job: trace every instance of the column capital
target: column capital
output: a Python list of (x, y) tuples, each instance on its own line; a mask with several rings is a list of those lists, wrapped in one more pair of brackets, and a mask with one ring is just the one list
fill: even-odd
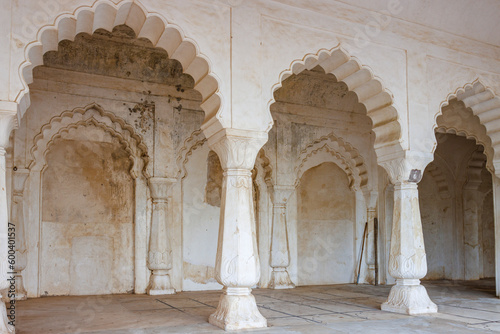
[(150, 191), (151, 189), (151, 195), (154, 200), (167, 200), (169, 191), (172, 185), (176, 183), (177, 179), (173, 178), (161, 177), (152, 177), (148, 180)]
[(13, 129), (17, 128), (19, 124), (18, 119), (17, 110), (18, 112), (18, 104), (14, 102), (0, 100), (0, 150), (0, 154), (5, 155), (5, 148), (8, 147), (10, 134)]
[(433, 153), (428, 152), (408, 151), (400, 152), (394, 155), (385, 156), (378, 159), (378, 164), (382, 166), (387, 172), (391, 181), (393, 184), (408, 183), (419, 183), (426, 167), (434, 158)]
[(368, 211), (372, 211), (376, 210), (378, 199), (379, 196), (378, 191), (369, 189), (363, 189), (363, 195), (365, 199), (367, 208)]
[(30, 172), (29, 169), (23, 169), (25, 168), (21, 169), (17, 169), (13, 174), (13, 187), (12, 192), (13, 190), (13, 195), (22, 196), (24, 191), (25, 185), (25, 183), (28, 177)]
[(244, 169), (249, 170), (253, 169), (257, 155), (263, 145), (267, 142), (268, 136), (266, 132), (262, 132), (234, 129), (224, 129), (211, 136), (208, 140), (209, 147), (215, 151), (218, 155), (222, 166), (224, 170), (233, 169)]
[(273, 185), (273, 186), (269, 188), (271, 192), (271, 197), (272, 201), (275, 206), (286, 206), (290, 196), (293, 192), (295, 190), (295, 186), (291, 185)]

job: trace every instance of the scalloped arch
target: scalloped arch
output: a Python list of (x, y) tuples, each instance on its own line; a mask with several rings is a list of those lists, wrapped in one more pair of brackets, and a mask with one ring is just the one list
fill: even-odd
[[(402, 151), (400, 140), (402, 136), (401, 127), (397, 111), (393, 105), (393, 95), (389, 90), (385, 89), (380, 79), (374, 76), (372, 70), (366, 66), (362, 66), (360, 62), (355, 58), (350, 56), (342, 47), (338, 46), (329, 50), (325, 49), (321, 49), (315, 54), (308, 54), (301, 59), (293, 61), (289, 69), (283, 71), (280, 75), (278, 84), (274, 85), (272, 89), (273, 97), (275, 91), (281, 87), (284, 80), (294, 74), (298, 74), (305, 70), (310, 70), (317, 66), (322, 67), (325, 73), (333, 75), (338, 82), (342, 82), (346, 84), (349, 90), (355, 93), (359, 102), (366, 108), (367, 114), (371, 119), (373, 124), (372, 128), (376, 136), (375, 141), (375, 150), (379, 156), (385, 155), (380, 149), (390, 146)], [(268, 109), (275, 102), (274, 98), (268, 103)]]
[(146, 146), (142, 141), (141, 137), (134, 132), (134, 129), (123, 120), (115, 116), (111, 113), (106, 112), (98, 105), (93, 103), (85, 107), (63, 112), (60, 116), (55, 116), (46, 124), (41, 129), (40, 133), (34, 137), (34, 143), (30, 151), (31, 155), (33, 159), (29, 166), (30, 169), (41, 170), (47, 163), (45, 157), (52, 144), (65, 133), (72, 129), (84, 126), (85, 127), (94, 126), (102, 129), (118, 139), (128, 152), (133, 163), (132, 169), (134, 177), (138, 177), (141, 171), (149, 178), (149, 174), (147, 170), (149, 159)]
[(180, 62), (184, 72), (192, 76), (195, 84), (194, 88), (202, 94), (201, 108), (205, 111), (205, 123), (215, 120), (222, 103), (222, 97), (219, 91), (219, 80), (211, 70), (210, 62), (207, 57), (200, 53), (198, 46), (194, 41), (184, 36), (182, 31), (179, 27), (172, 24), (158, 14), (148, 12), (136, 2), (124, 2), (116, 5), (108, 0), (102, 0), (95, 3), (92, 7), (88, 6), (79, 7), (73, 14), (62, 14), (56, 19), (54, 24), (42, 27), (37, 34), (37, 40), (28, 44), (25, 50), (25, 60), (18, 69), (24, 88), (15, 100), (19, 104), (21, 117), (30, 105), (29, 89), (28, 85), (33, 82), (33, 69), (37, 66), (43, 64), (43, 55), (49, 51), (57, 50), (59, 42), (63, 40), (74, 40), (75, 36), (80, 33), (92, 34), (98, 29), (104, 29), (111, 32), (115, 26), (126, 25), (133, 29), (138, 38), (146, 38), (156, 47), (164, 49), (170, 58)]
[(349, 180), (349, 186), (354, 190), (358, 190), (364, 188), (368, 182), (368, 175), (366, 166), (363, 158), (353, 146), (341, 138), (338, 138), (332, 133), (316, 140), (309, 144), (299, 155), (295, 169), (295, 177), (296, 175), (295, 185), (297, 185), (305, 171), (324, 162), (334, 162), (346, 172)]
[(205, 144), (207, 140), (202, 130), (198, 129), (193, 132), (184, 142), (182, 147), (178, 150), (176, 154), (177, 158), (176, 159), (176, 163), (178, 170), (177, 175), (177, 179), (182, 179), (187, 176), (186, 164), (194, 151)]
[(257, 155), (255, 167), (256, 169), (259, 164), (261, 166), (263, 174), (263, 179), (268, 186), (272, 186), (274, 184), (273, 177), (272, 169), (271, 160), (266, 153), (266, 152), (263, 146)]
[(438, 122), (440, 117), (443, 115), (442, 108), (448, 106), (452, 99), (462, 102), (464, 106), (472, 111), (473, 115), (477, 116), (481, 125), (484, 126), (485, 131), (478, 130), (473, 132), (465, 129), (459, 129), (451, 127), (457, 134), (461, 133), (467, 137), (475, 139), (479, 143), (484, 146), (486, 156), (488, 157), (487, 165), (489, 170), (496, 174), (500, 172), (500, 98), (496, 96), (492, 89), (483, 84), (479, 78), (474, 81), (463, 86), (447, 96), (446, 100), (441, 103), (440, 108), (435, 117), (434, 126), (437, 132), (440, 127)]

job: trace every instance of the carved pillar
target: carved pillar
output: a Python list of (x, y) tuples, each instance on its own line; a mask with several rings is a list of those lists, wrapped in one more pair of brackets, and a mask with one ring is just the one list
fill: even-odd
[[(495, 236), (495, 270), (496, 292), (496, 296), (500, 298), (500, 172), (498, 174), (492, 175), (493, 192), (494, 208), (494, 220), (495, 228), (494, 226)], [(500, 166), (495, 166), (495, 169), (500, 171), (500, 167)]]
[(177, 180), (169, 178), (151, 177), (149, 181), (153, 205), (152, 219), (151, 226), (148, 259), (148, 266), (152, 273), (148, 290), (148, 295), (157, 295), (174, 294), (175, 292), (171, 285), (169, 271), (172, 267), (171, 263), (171, 250), (167, 226), (168, 212), (168, 193), (171, 186)]
[(16, 256), (14, 270), (16, 273), (16, 293), (15, 300), (23, 300), (27, 299), (27, 293), (24, 287), (23, 280), (22, 271), (26, 268), (27, 260), (25, 236), (24, 201), (23, 196), (26, 180), (29, 175), (29, 170), (25, 169), (18, 169), (13, 176), (13, 180), (12, 219), (12, 223), (14, 223), (16, 227)]
[(482, 275), (481, 238), (480, 234), (481, 214), (482, 210), (481, 205), (485, 196), (474, 187), (466, 185), (463, 191), (463, 213), (464, 235), (464, 254), (465, 280), (475, 280), (480, 279)]
[(367, 265), (366, 276), (365, 278), (367, 282), (374, 283), (375, 277), (375, 240), (374, 221), (377, 216), (377, 208), (376, 208), (378, 197), (378, 192), (374, 191), (367, 191), (364, 195), (366, 203), (367, 209), (367, 221), (368, 225), (367, 232), (365, 252), (364, 257), (366, 265)]
[(271, 279), (269, 287), (273, 289), (287, 289), (295, 287), (290, 278), (287, 268), (290, 263), (289, 245), (288, 241), (287, 226), (287, 214), (286, 205), (289, 198), (295, 187), (291, 186), (287, 186), (275, 185), (273, 188), (272, 198), (273, 202), (273, 219), (270, 264), (272, 268)]
[[(9, 143), (9, 137), (11, 132), (17, 125), (17, 115), (16, 111), (8, 110), (0, 110), (0, 291), (4, 291), (9, 288), (9, 281), (6, 280), (10, 277), (7, 273), (13, 271), (8, 262), (8, 221), (9, 223), (7, 196), (6, 187), (7, 189), (6, 170), (6, 149)], [(0, 303), (0, 333), (14, 333), (14, 327), (9, 324), (9, 320), (7, 317), (7, 310), (4, 303)], [(0, 295), (0, 299), (2, 299), (1, 293)]]
[(253, 204), (251, 171), (254, 165), (257, 154), (267, 140), (267, 134), (233, 129), (224, 129), (213, 135), (208, 140), (209, 146), (218, 154), (224, 171), (218, 244), (216, 262), (216, 280), (225, 287), (216, 311), (209, 318), (210, 323), (226, 330), (267, 327), (267, 321), (259, 312), (254, 297), (251, 293), (251, 287), (258, 283), (260, 276), (260, 267), (257, 246), (255, 220)]
[(432, 155), (425, 156), (408, 156), (381, 163), (388, 172), (394, 185), (394, 207), (389, 266), (389, 272), (396, 280), (396, 284), (392, 287), (387, 301), (380, 306), (382, 310), (412, 315), (437, 312), (437, 307), (430, 299), (424, 286), (420, 285), (420, 279), (426, 275), (427, 269), (426, 257), (419, 206), (417, 183), (421, 180), (422, 174), (425, 167), (432, 159)]

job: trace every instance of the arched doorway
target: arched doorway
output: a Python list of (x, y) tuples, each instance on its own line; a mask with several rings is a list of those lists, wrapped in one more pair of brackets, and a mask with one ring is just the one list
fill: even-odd
[(428, 269), (425, 279), (474, 280), (494, 277), (494, 250), (492, 182), (491, 174), (486, 168), (486, 157), (483, 153), (484, 149), (473, 140), (453, 134), (437, 133), (437, 147), (434, 153), (435, 159), (426, 169), (422, 180), (419, 186), (420, 204), (427, 257)]

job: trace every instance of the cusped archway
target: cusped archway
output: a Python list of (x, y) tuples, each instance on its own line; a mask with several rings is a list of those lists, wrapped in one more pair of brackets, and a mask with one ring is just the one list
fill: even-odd
[(179, 27), (169, 22), (157, 13), (150, 13), (136, 2), (124, 2), (116, 5), (109, 1), (98, 1), (92, 6), (79, 7), (74, 13), (59, 15), (54, 24), (42, 27), (37, 34), (37, 40), (27, 45), (25, 51), (25, 60), (18, 69), (23, 84), (23, 88), (16, 98), (21, 118), (30, 105), (29, 84), (33, 82), (33, 71), (35, 67), (43, 64), (43, 57), (46, 52), (57, 50), (59, 42), (66, 40), (73, 41), (78, 34), (85, 33), (91, 35), (99, 29), (110, 31), (119, 26), (126, 25), (134, 31), (137, 38), (143, 38), (149, 40), (155, 47), (164, 49), (167, 53), (169, 58), (179, 61), (182, 66), (183, 72), (190, 75), (194, 81), (194, 89), (201, 93), (202, 99), (201, 107), (205, 113), (204, 127), (208, 127), (217, 120), (217, 115), (222, 104), (222, 97), (219, 91), (219, 80), (211, 70), (210, 61), (200, 51), (196, 43), (185, 36)]
[[(441, 107), (435, 118), (435, 130), (439, 132), (452, 133), (465, 136), (469, 138), (475, 139), (477, 143), (483, 145), (486, 156), (488, 157), (487, 166), (490, 171), (497, 174), (500, 169), (500, 98), (478, 78), (475, 82), (469, 83), (458, 89), (453, 93), (449, 94), (446, 100), (442, 102)], [(462, 112), (450, 113), (447, 116), (446, 109), (452, 107), (455, 102), (460, 102), (465, 108)], [(471, 116), (477, 116), (473, 120)]]
[[(359, 103), (363, 105), (372, 122), (372, 128), (375, 135), (375, 150), (378, 157), (384, 156), (391, 150), (402, 151), (401, 141), (402, 133), (402, 127), (400, 123), (397, 111), (394, 106), (392, 93), (387, 90), (379, 79), (375, 77), (372, 71), (369, 67), (363, 65), (355, 58), (349, 55), (342, 47), (339, 46), (329, 50), (323, 49), (314, 54), (308, 54), (301, 59), (296, 60), (292, 62), (290, 68), (280, 73), (279, 82), (272, 87), (273, 93), (283, 85), (283, 81), (292, 75), (301, 73), (305, 70), (310, 70), (318, 66), (322, 68), (326, 74), (332, 74), (335, 78), (337, 82), (343, 82), (347, 87), (349, 91), (354, 92), (357, 97)], [(268, 104), (269, 109), (275, 101), (274, 97)]]

